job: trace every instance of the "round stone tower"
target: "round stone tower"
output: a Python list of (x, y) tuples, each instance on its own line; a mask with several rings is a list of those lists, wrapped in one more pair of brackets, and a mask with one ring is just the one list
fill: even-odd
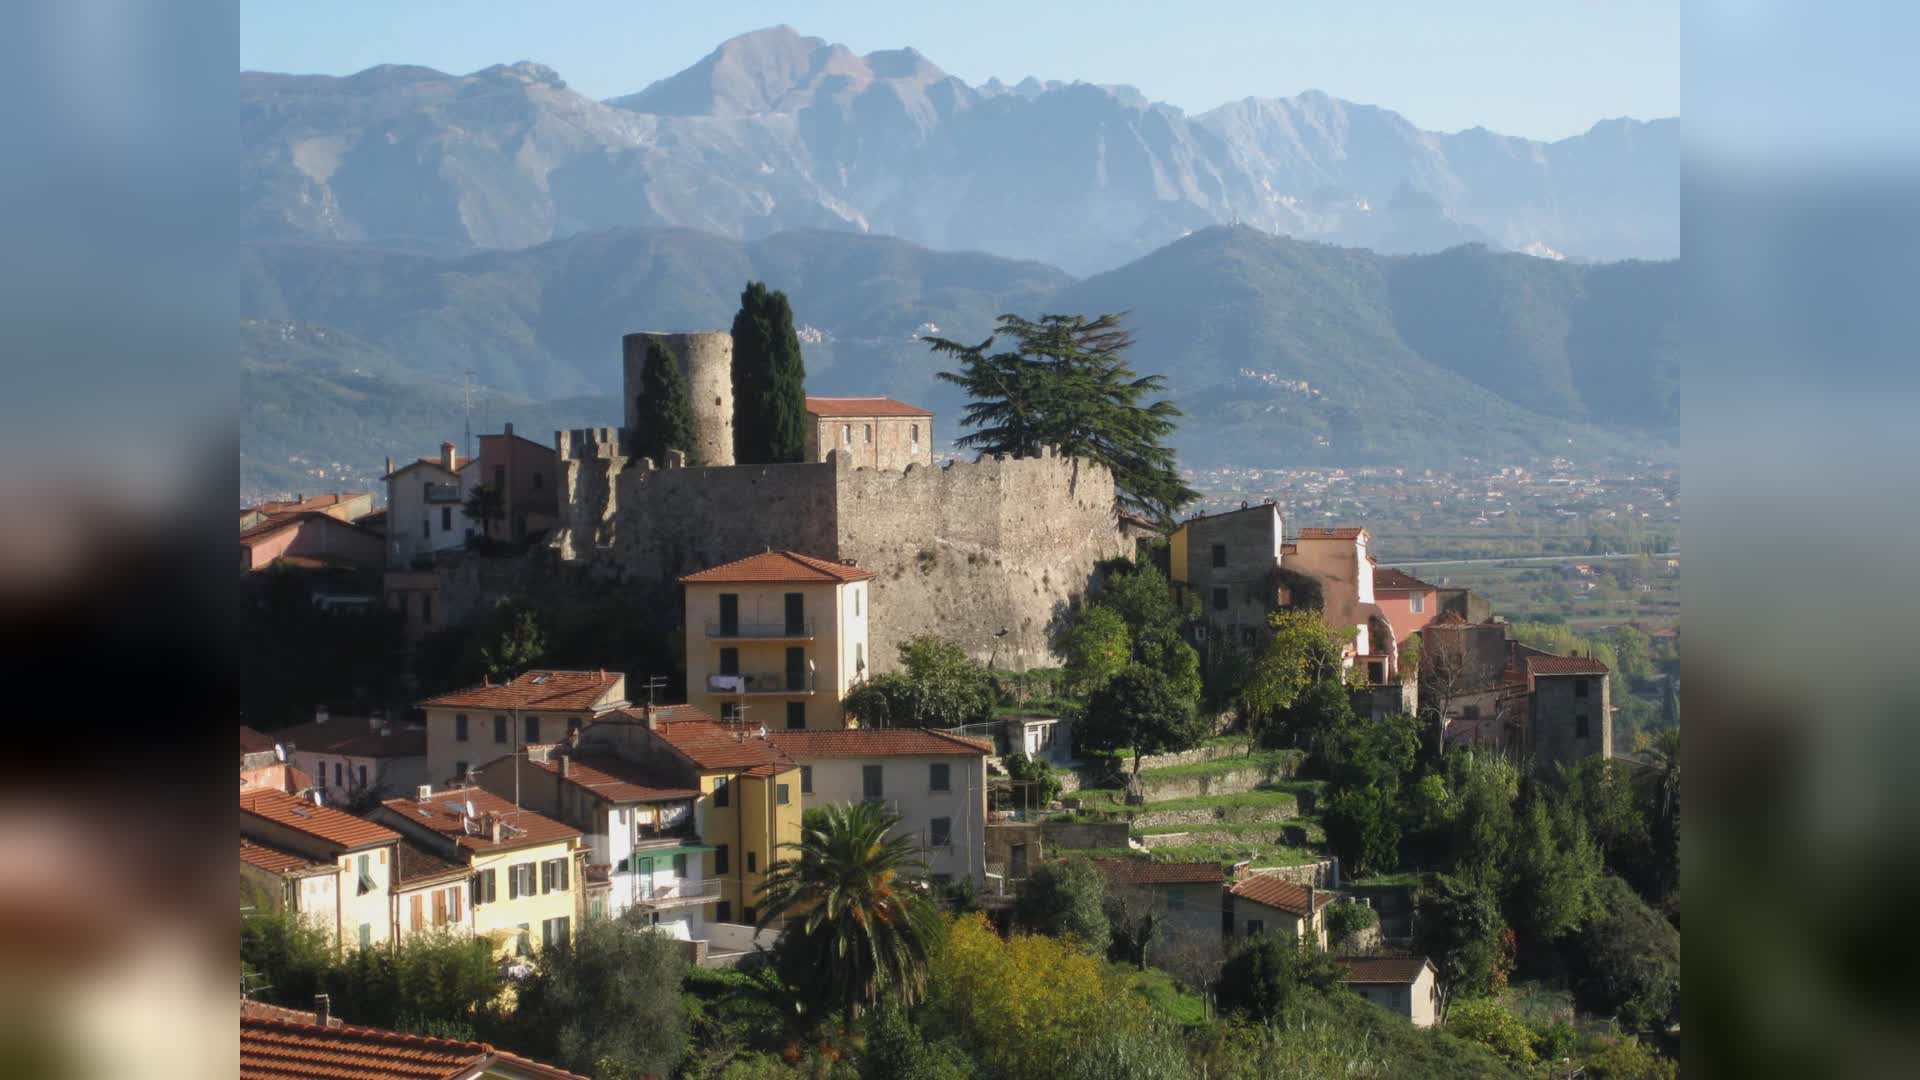
[(730, 332), (710, 331), (690, 333), (639, 332), (623, 336), (623, 367), (625, 398), (625, 424), (630, 437), (638, 433), (638, 407), (643, 392), (645, 356), (650, 342), (659, 341), (675, 359), (686, 382), (695, 420), (700, 464), (707, 466), (734, 464), (733, 409), (731, 374), (733, 343)]

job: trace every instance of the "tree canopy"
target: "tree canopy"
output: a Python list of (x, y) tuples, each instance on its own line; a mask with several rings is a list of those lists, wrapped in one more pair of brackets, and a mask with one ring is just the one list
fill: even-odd
[(733, 351), (734, 439), (735, 459), (737, 464), (762, 464), (800, 461), (804, 454), (807, 419), (805, 407), (805, 369), (791, 306), (784, 292), (768, 289), (763, 282), (749, 282), (741, 295), (741, 305), (732, 325)]
[(923, 727), (946, 728), (984, 722), (991, 716), (995, 698), (991, 676), (957, 644), (934, 636), (919, 636), (898, 645), (902, 671), (874, 677), (855, 687), (843, 700), (843, 709), (867, 727)]
[(651, 928), (636, 909), (619, 919), (589, 918), (578, 924), (571, 941), (561, 940), (543, 950), (534, 974), (518, 988), (514, 1014), (521, 1045), (547, 1061), (606, 1080), (639, 1075), (668, 1075), (688, 1049), (689, 1024), (678, 987), (686, 966), (675, 942)]
[[(1035, 456), (1048, 445), (1065, 454), (1100, 462), (1113, 474), (1121, 505), (1167, 524), (1179, 509), (1198, 495), (1179, 478), (1172, 448), (1165, 443), (1182, 412), (1165, 398), (1145, 403), (1147, 396), (1164, 391), (1164, 375), (1138, 376), (1122, 356), (1134, 341), (1132, 332), (1121, 325), (1125, 312), (1097, 316), (1047, 314), (1035, 322), (1010, 313), (999, 316), (997, 334), (974, 346), (940, 338), (926, 338), (935, 352), (957, 357), (961, 369), (937, 376), (963, 388), (971, 399), (961, 420), (971, 430), (957, 445), (986, 452)], [(989, 352), (1003, 338), (1012, 346), (999, 352)]]
[(663, 467), (669, 450), (677, 449), (686, 453), (686, 465), (701, 465), (694, 414), (687, 385), (676, 361), (661, 341), (654, 340), (648, 343), (642, 374), (642, 391), (637, 407), (637, 428), (632, 434), (636, 456), (650, 458)]
[(1084, 715), (1075, 728), (1076, 743), (1086, 749), (1111, 752), (1130, 747), (1133, 755), (1133, 772), (1138, 773), (1142, 755), (1189, 749), (1207, 735), (1206, 723), (1196, 715), (1192, 700), (1182, 698), (1160, 671), (1137, 662), (1113, 677), (1090, 697)]

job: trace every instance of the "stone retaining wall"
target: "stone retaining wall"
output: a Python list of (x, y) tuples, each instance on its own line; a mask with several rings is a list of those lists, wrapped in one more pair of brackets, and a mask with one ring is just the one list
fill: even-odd
[(1194, 808), (1178, 810), (1145, 810), (1132, 817), (1133, 827), (1142, 828), (1182, 824), (1201, 825), (1223, 822), (1247, 823), (1282, 822), (1298, 817), (1299, 809), (1297, 804), (1291, 804), (1242, 807), (1227, 806)]
[(1131, 830), (1128, 823), (1046, 822), (1039, 825), (1046, 850), (1062, 848), (1128, 848)]
[(1141, 757), (1141, 770), (1211, 761), (1222, 758), (1243, 756), (1249, 753), (1252, 747), (1251, 740), (1243, 738), (1227, 742), (1203, 745), (1190, 750)]
[(1339, 866), (1337, 857), (1330, 857), (1316, 862), (1287, 867), (1253, 867), (1246, 874), (1270, 875), (1298, 885), (1312, 884), (1316, 888), (1339, 889)]

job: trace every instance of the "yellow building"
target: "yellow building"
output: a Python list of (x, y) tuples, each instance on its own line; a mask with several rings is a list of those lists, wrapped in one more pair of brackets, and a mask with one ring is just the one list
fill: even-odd
[(799, 842), (802, 812), (799, 769), (755, 725), (718, 723), (709, 719), (656, 719), (650, 730), (654, 745), (680, 760), (696, 779), (695, 827), (704, 844), (712, 848), (710, 875), (720, 881), (720, 900), (704, 909), (706, 921), (749, 924), (756, 922), (758, 893), (772, 865), (789, 854), (782, 846)]
[[(365, 947), (388, 941), (393, 933), (392, 894), (400, 836), (390, 828), (272, 789), (252, 789), (240, 793), (241, 837), (285, 854), (309, 859), (309, 867), (336, 866), (340, 872), (331, 894), (335, 907), (330, 919), (324, 910), (316, 911), (311, 899), (320, 893), (305, 893), (293, 901), (294, 908), (335, 934), (344, 947)], [(243, 875), (257, 872), (263, 863), (242, 847)], [(284, 865), (270, 871), (277, 874), (293, 869)], [(317, 885), (326, 874), (313, 875)]]
[(768, 552), (682, 576), (686, 597), (688, 703), (726, 722), (740, 719), (762, 728), (792, 730), (833, 730), (846, 726), (840, 704), (847, 692), (866, 678), (869, 669), (867, 592), (871, 571), (790, 551)]
[(422, 789), (426, 796), (388, 800), (374, 812), (379, 820), (424, 843), (433, 853), (470, 868), (469, 916), (474, 933), (492, 940), (498, 955), (527, 955), (555, 941), (569, 940), (582, 911), (584, 843), (580, 830), (533, 812), (474, 785), (436, 790)]

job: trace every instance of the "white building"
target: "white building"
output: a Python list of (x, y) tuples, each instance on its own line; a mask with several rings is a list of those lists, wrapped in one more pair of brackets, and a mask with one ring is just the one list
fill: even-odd
[(386, 478), (388, 502), (387, 533), (389, 567), (402, 568), (437, 551), (462, 548), (479, 528), (466, 514), (464, 504), (467, 493), (481, 482), (475, 459), (458, 457), (454, 443), (443, 441), (439, 458), (422, 458), (395, 469), (389, 460)]
[(1334, 958), (1343, 970), (1348, 988), (1376, 1005), (1408, 1020), (1416, 1027), (1432, 1027), (1439, 1019), (1439, 992), (1436, 968), (1426, 957), (1379, 955), (1375, 956), (1346, 956)]
[(799, 767), (802, 810), (830, 803), (877, 802), (902, 819), (899, 828), (913, 834), (934, 881), (952, 880), (964, 876), (983, 888), (985, 882), (986, 758), (992, 750), (989, 743), (924, 729), (851, 729), (835, 731), (772, 731), (767, 738)]
[(316, 710), (315, 720), (275, 733), (273, 738), (286, 751), (288, 763), (309, 775), (330, 804), (338, 805), (363, 799), (381, 801), (413, 792), (421, 784), (428, 782), (425, 729), (418, 725), (392, 725), (382, 716), (366, 717), (332, 716), (324, 706)]

